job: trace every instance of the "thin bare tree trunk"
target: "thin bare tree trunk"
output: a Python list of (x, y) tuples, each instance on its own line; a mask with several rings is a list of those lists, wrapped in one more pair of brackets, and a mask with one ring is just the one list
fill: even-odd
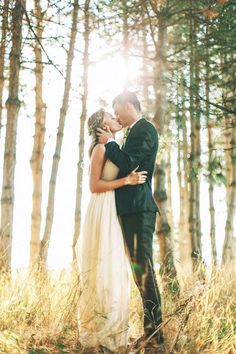
[(147, 113), (150, 109), (149, 102), (149, 96), (148, 85), (149, 87), (148, 78), (148, 65), (147, 61), (148, 53), (147, 38), (147, 34), (145, 26), (145, 6), (142, 2), (141, 7), (142, 5), (142, 49), (143, 53), (142, 64), (142, 75), (141, 77), (142, 79), (140, 83), (142, 86), (142, 95), (143, 99), (142, 108), (143, 112)]
[(189, 147), (187, 136), (187, 127), (185, 119), (183, 122), (183, 156), (184, 174), (184, 183), (185, 199), (186, 217), (185, 215), (186, 223), (187, 224), (188, 219), (187, 215), (189, 215), (189, 202), (188, 204), (189, 198), (189, 185), (188, 181), (190, 169), (189, 168), (188, 158), (189, 152), (188, 145)]
[[(187, 129), (186, 122), (187, 118), (186, 113), (183, 87), (182, 86), (180, 93), (182, 103), (181, 104), (181, 120), (180, 125), (178, 128), (179, 139), (178, 140), (178, 172), (177, 172), (179, 188), (180, 205), (179, 210), (179, 254), (180, 260), (181, 272), (188, 274), (188, 273), (192, 272), (191, 245), (191, 242), (189, 230), (189, 223), (188, 219), (189, 211), (189, 195), (188, 184), (189, 166), (187, 162), (188, 158), (188, 152)], [(181, 134), (182, 138), (180, 141), (180, 135)]]
[(228, 206), (230, 202), (230, 195), (231, 193), (230, 184), (232, 173), (232, 166), (230, 152), (230, 145), (231, 135), (231, 131), (228, 126), (229, 125), (229, 121), (226, 117), (224, 120), (224, 135), (223, 133), (224, 141), (224, 148), (225, 146), (224, 154), (225, 164), (226, 184), (226, 205)]
[(67, 61), (66, 74), (63, 99), (62, 106), (60, 110), (60, 116), (55, 150), (51, 172), (48, 200), (47, 206), (46, 221), (43, 238), (41, 241), (40, 250), (40, 259), (44, 265), (46, 263), (49, 245), (50, 239), (53, 220), (54, 206), (55, 193), (57, 173), (59, 164), (62, 142), (64, 131), (65, 121), (68, 108), (69, 97), (71, 85), (72, 64), (74, 56), (74, 51), (77, 31), (78, 13), (78, 0), (75, 0), (73, 6), (72, 23), (69, 48), (67, 56)]
[[(30, 265), (33, 266), (39, 262), (40, 242), (41, 214), (42, 192), (42, 176), (43, 154), (45, 142), (44, 140), (45, 134), (46, 104), (43, 101), (43, 75), (42, 52), (41, 47), (36, 39), (34, 50), (35, 54), (35, 78), (36, 82), (35, 91), (35, 104), (36, 108), (35, 113), (35, 128), (34, 143), (31, 160), (30, 159), (33, 179), (33, 188), (31, 230), (30, 255)], [(43, 32), (43, 18), (44, 14), (42, 11), (40, 0), (35, 0), (36, 34), (41, 41)]]
[[(190, 82), (190, 87), (189, 91), (190, 99), (190, 112), (191, 132), (190, 136), (191, 140), (190, 169), (190, 174), (189, 178), (190, 182), (190, 210), (189, 219), (192, 248), (192, 256), (194, 268), (198, 265), (199, 261), (201, 258), (201, 243), (200, 212), (200, 207), (199, 203), (200, 197), (200, 184), (199, 179), (200, 157), (200, 123), (199, 110), (198, 103), (194, 104), (194, 98), (197, 94), (196, 92), (198, 89), (198, 71), (196, 54), (195, 50), (196, 50), (195, 26), (193, 16), (194, 15), (190, 14)], [(192, 0), (191, 5), (192, 7)]]
[[(199, 61), (196, 54), (195, 63), (195, 69), (196, 77), (195, 84), (196, 90), (195, 107), (196, 117), (195, 121), (196, 133), (196, 165), (198, 172), (198, 174), (196, 182), (196, 205), (197, 217), (196, 224), (197, 230), (198, 248), (200, 251), (200, 255), (202, 255), (201, 238), (201, 226), (200, 205), (200, 184), (201, 162), (201, 111), (200, 100), (197, 93), (199, 92), (200, 74), (200, 68)], [(197, 29), (195, 29), (195, 34), (197, 31)]]
[[(154, 178), (154, 195), (160, 209), (161, 214), (157, 219), (157, 232), (159, 240), (161, 267), (161, 272), (165, 281), (167, 286), (176, 293), (179, 289), (179, 285), (177, 280), (173, 254), (173, 241), (170, 227), (167, 215), (167, 203), (166, 180), (166, 164), (167, 158), (166, 153), (164, 150), (161, 156), (158, 160)], [(166, 118), (166, 92), (165, 75), (166, 69), (165, 65), (167, 33), (166, 18), (166, 13), (168, 12), (168, 8), (166, 7), (163, 12), (158, 10), (154, 3), (150, 2), (151, 7), (155, 14), (158, 21), (157, 38), (158, 38), (156, 42), (156, 37), (155, 26), (152, 21), (149, 12), (148, 6), (145, 1), (144, 4), (148, 18), (151, 36), (155, 47), (155, 55), (154, 70), (155, 76), (154, 80), (155, 100), (155, 108), (154, 123), (160, 135), (165, 135), (168, 129)]]
[(234, 116), (232, 119), (232, 133), (230, 143), (230, 152), (232, 168), (231, 171), (231, 175), (227, 177), (230, 179), (227, 209), (227, 218), (225, 228), (225, 236), (223, 248), (222, 264), (227, 267), (227, 271), (235, 273), (236, 271), (236, 239), (234, 235), (234, 222), (236, 206), (236, 146), (236, 120)]
[[(171, 231), (167, 216), (167, 207), (166, 178), (166, 162), (167, 158), (165, 152), (163, 152), (160, 161), (157, 165), (155, 177), (155, 195), (161, 214), (157, 219), (157, 231), (159, 239), (161, 265), (163, 274), (172, 279), (176, 277), (176, 272), (173, 255), (173, 243)], [(154, 120), (154, 122), (160, 135), (163, 135), (167, 130), (165, 118), (166, 112), (165, 103), (166, 105), (165, 96), (165, 91), (166, 89), (164, 80), (165, 66), (163, 59), (164, 58), (166, 37), (166, 27), (161, 14), (159, 17), (158, 38), (156, 54), (155, 69), (156, 110)]]
[[(232, 271), (234, 271), (234, 259), (235, 245), (233, 244), (234, 238), (233, 231), (232, 216), (235, 212), (235, 205), (233, 192), (234, 168), (235, 160), (235, 156), (231, 150), (231, 144), (234, 139), (232, 139), (234, 134), (233, 130), (235, 125), (235, 117), (232, 118), (232, 126), (231, 121), (228, 117), (225, 117), (223, 121), (224, 127), (224, 135), (223, 133), (224, 141), (224, 157), (225, 163), (226, 185), (226, 200), (227, 212), (225, 228), (225, 235), (223, 247), (222, 258), (222, 266), (227, 267), (227, 274), (231, 274)], [(227, 62), (227, 54), (221, 53), (221, 64), (223, 67), (221, 69), (222, 71)], [(223, 90), (223, 99), (226, 101), (228, 94), (227, 90)]]
[(4, 78), (5, 60), (6, 42), (6, 38), (8, 27), (8, 18), (9, 4), (9, 0), (4, 0), (2, 15), (1, 38), (0, 49), (0, 136), (1, 138), (2, 119), (3, 99), (3, 93), (5, 77)]
[(123, 40), (122, 47), (124, 64), (125, 78), (124, 87), (124, 89), (125, 91), (128, 87), (128, 34), (128, 11), (127, 2), (126, 0), (122, 0), (122, 9), (123, 17), (122, 15), (123, 25)]
[(185, 259), (184, 256), (186, 255), (185, 250), (185, 240), (186, 236), (184, 230), (185, 224), (184, 215), (185, 217), (184, 202), (184, 192), (182, 166), (182, 146), (183, 142), (181, 141), (180, 140), (180, 133), (181, 131), (179, 126), (178, 129), (178, 142), (177, 163), (177, 174), (179, 190), (179, 224), (178, 231), (179, 229), (179, 250), (180, 264), (181, 268), (184, 268), (184, 263)]
[[(206, 122), (208, 134), (208, 162), (210, 169), (210, 174), (212, 170), (211, 166), (213, 162), (214, 158), (213, 149), (213, 125), (210, 118), (210, 105), (209, 107), (210, 96), (209, 98), (210, 92), (209, 77), (210, 73), (209, 60), (209, 53), (208, 49), (209, 47), (209, 43), (208, 22), (206, 25), (206, 67), (205, 65), (206, 71), (205, 85), (206, 99)], [(212, 262), (215, 266), (217, 263), (216, 236), (215, 233), (215, 218), (214, 195), (214, 183), (210, 175), (209, 182), (209, 200), (210, 222), (210, 228), (211, 250)]]
[[(166, 149), (166, 155), (167, 161), (166, 166), (167, 186), (167, 197), (168, 195), (167, 202), (167, 218), (169, 222), (171, 230), (173, 230), (174, 223), (173, 222), (173, 217), (172, 198), (172, 172), (171, 165), (172, 167), (171, 154), (171, 142), (167, 144)], [(166, 123), (168, 133), (167, 133), (169, 136), (170, 124), (170, 117), (169, 115), (165, 115), (167, 116)]]
[(80, 118), (80, 124), (79, 147), (79, 157), (77, 173), (76, 203), (75, 207), (74, 222), (74, 230), (72, 250), (73, 250), (73, 261), (76, 262), (76, 254), (75, 247), (80, 233), (81, 225), (81, 207), (82, 193), (83, 171), (84, 149), (84, 131), (85, 123), (87, 116), (87, 109), (88, 87), (88, 78), (89, 56), (89, 48), (90, 26), (90, 17), (89, 12), (90, 0), (86, 0), (84, 10), (84, 43), (83, 66), (83, 76), (82, 81), (83, 85), (82, 106), (82, 110)]
[(0, 269), (10, 270), (11, 264), (11, 254), (13, 231), (13, 217), (14, 195), (14, 177), (16, 158), (16, 147), (17, 125), (18, 114), (20, 106), (20, 101), (18, 96), (19, 90), (19, 78), (21, 54), (22, 32), (22, 25), (23, 11), (22, 6), (25, 6), (25, 1), (14, 0), (14, 6), (12, 16), (12, 46), (10, 54), (10, 66), (9, 89), (9, 95), (6, 103), (7, 111), (7, 120), (4, 157), (3, 180), (1, 203), (1, 226), (0, 235), (1, 239), (0, 248)]

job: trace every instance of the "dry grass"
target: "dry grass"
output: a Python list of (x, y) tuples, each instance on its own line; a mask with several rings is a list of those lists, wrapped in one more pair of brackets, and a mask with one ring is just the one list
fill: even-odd
[[(58, 273), (52, 272), (47, 276), (37, 273), (29, 275), (21, 273), (16, 273), (11, 281), (3, 274), (0, 279), (0, 353), (13, 354), (17, 353), (40, 354), (48, 353), (69, 354), (82, 352), (78, 339), (77, 316), (76, 317), (79, 294), (78, 275), (72, 275), (67, 271)], [(180, 298), (176, 300), (170, 294), (162, 292), (164, 318), (164, 328), (167, 344), (167, 353), (197, 353), (232, 354), (236, 353), (236, 278), (226, 279), (219, 270), (199, 281), (197, 275), (183, 282)], [(134, 292), (134, 299), (132, 307), (132, 334), (138, 334), (142, 330), (140, 302), (137, 298), (138, 293)]]
[(206, 354), (236, 354), (236, 277), (226, 278), (221, 271), (214, 270), (211, 274), (206, 275), (204, 280), (199, 281), (197, 274), (186, 280), (182, 285), (182, 289), (180, 298), (177, 302), (170, 299), (163, 301), (166, 320), (165, 332), (168, 340), (168, 352), (186, 354), (186, 353), (197, 354), (203, 353)]
[(11, 354), (18, 353), (38, 354), (49, 353), (81, 353), (81, 348), (78, 342), (76, 311), (79, 295), (78, 277), (75, 274), (72, 278), (68, 271), (58, 273), (52, 271), (48, 276), (34, 272), (29, 275), (16, 273), (11, 282), (5, 277), (1, 277), (0, 284), (0, 353), (7, 353)]

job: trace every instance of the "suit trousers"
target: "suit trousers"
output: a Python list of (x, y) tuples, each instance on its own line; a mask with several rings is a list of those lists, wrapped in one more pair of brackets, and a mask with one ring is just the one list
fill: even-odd
[[(131, 214), (122, 215), (120, 218), (125, 239), (130, 255), (130, 261), (134, 276), (142, 298), (144, 311), (144, 329), (146, 335), (150, 335), (155, 331), (156, 327), (162, 323), (161, 303), (161, 299), (153, 265), (153, 234), (155, 230), (156, 218), (156, 212), (151, 212), (142, 212)], [(159, 336), (159, 342), (163, 341), (162, 331), (160, 330), (157, 334), (157, 340)]]

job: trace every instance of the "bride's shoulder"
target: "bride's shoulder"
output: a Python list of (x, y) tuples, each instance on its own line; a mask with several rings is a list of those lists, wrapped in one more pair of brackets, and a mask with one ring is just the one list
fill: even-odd
[(92, 151), (91, 158), (92, 159), (100, 157), (103, 157), (105, 154), (105, 148), (104, 144), (96, 144), (93, 149)]

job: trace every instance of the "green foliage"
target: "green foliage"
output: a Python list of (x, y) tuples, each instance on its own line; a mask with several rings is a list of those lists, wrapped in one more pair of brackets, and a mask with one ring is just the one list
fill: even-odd
[(43, 354), (48, 353), (48, 350), (45, 348), (44, 347), (38, 348), (37, 349), (32, 347), (29, 347), (28, 350), (28, 354)]
[(57, 348), (63, 351), (64, 351), (65, 347), (65, 346), (66, 345), (61, 342), (57, 342), (56, 345)]
[(180, 294), (180, 288), (179, 284), (177, 280), (177, 279), (176, 277), (173, 281), (173, 278), (171, 282), (169, 282), (168, 287), (169, 285), (169, 290), (170, 294), (174, 297), (178, 297)]
[(216, 183), (219, 184), (226, 184), (226, 177), (222, 174), (224, 173), (219, 172), (221, 173), (216, 173), (215, 178)]
[(208, 162), (208, 173), (204, 176), (206, 176), (209, 182), (219, 184), (217, 185), (226, 184), (226, 178), (223, 172), (223, 168), (220, 157), (215, 156), (212, 160)]
[(199, 174), (199, 169), (197, 168), (191, 167), (190, 169), (188, 181), (190, 182), (196, 180), (198, 180)]
[(236, 163), (236, 154), (231, 154), (231, 160), (233, 165), (235, 165)]
[(228, 331), (227, 320), (226, 318), (222, 318), (221, 321), (221, 327), (218, 335), (218, 339), (220, 340), (222, 339), (227, 335)]

